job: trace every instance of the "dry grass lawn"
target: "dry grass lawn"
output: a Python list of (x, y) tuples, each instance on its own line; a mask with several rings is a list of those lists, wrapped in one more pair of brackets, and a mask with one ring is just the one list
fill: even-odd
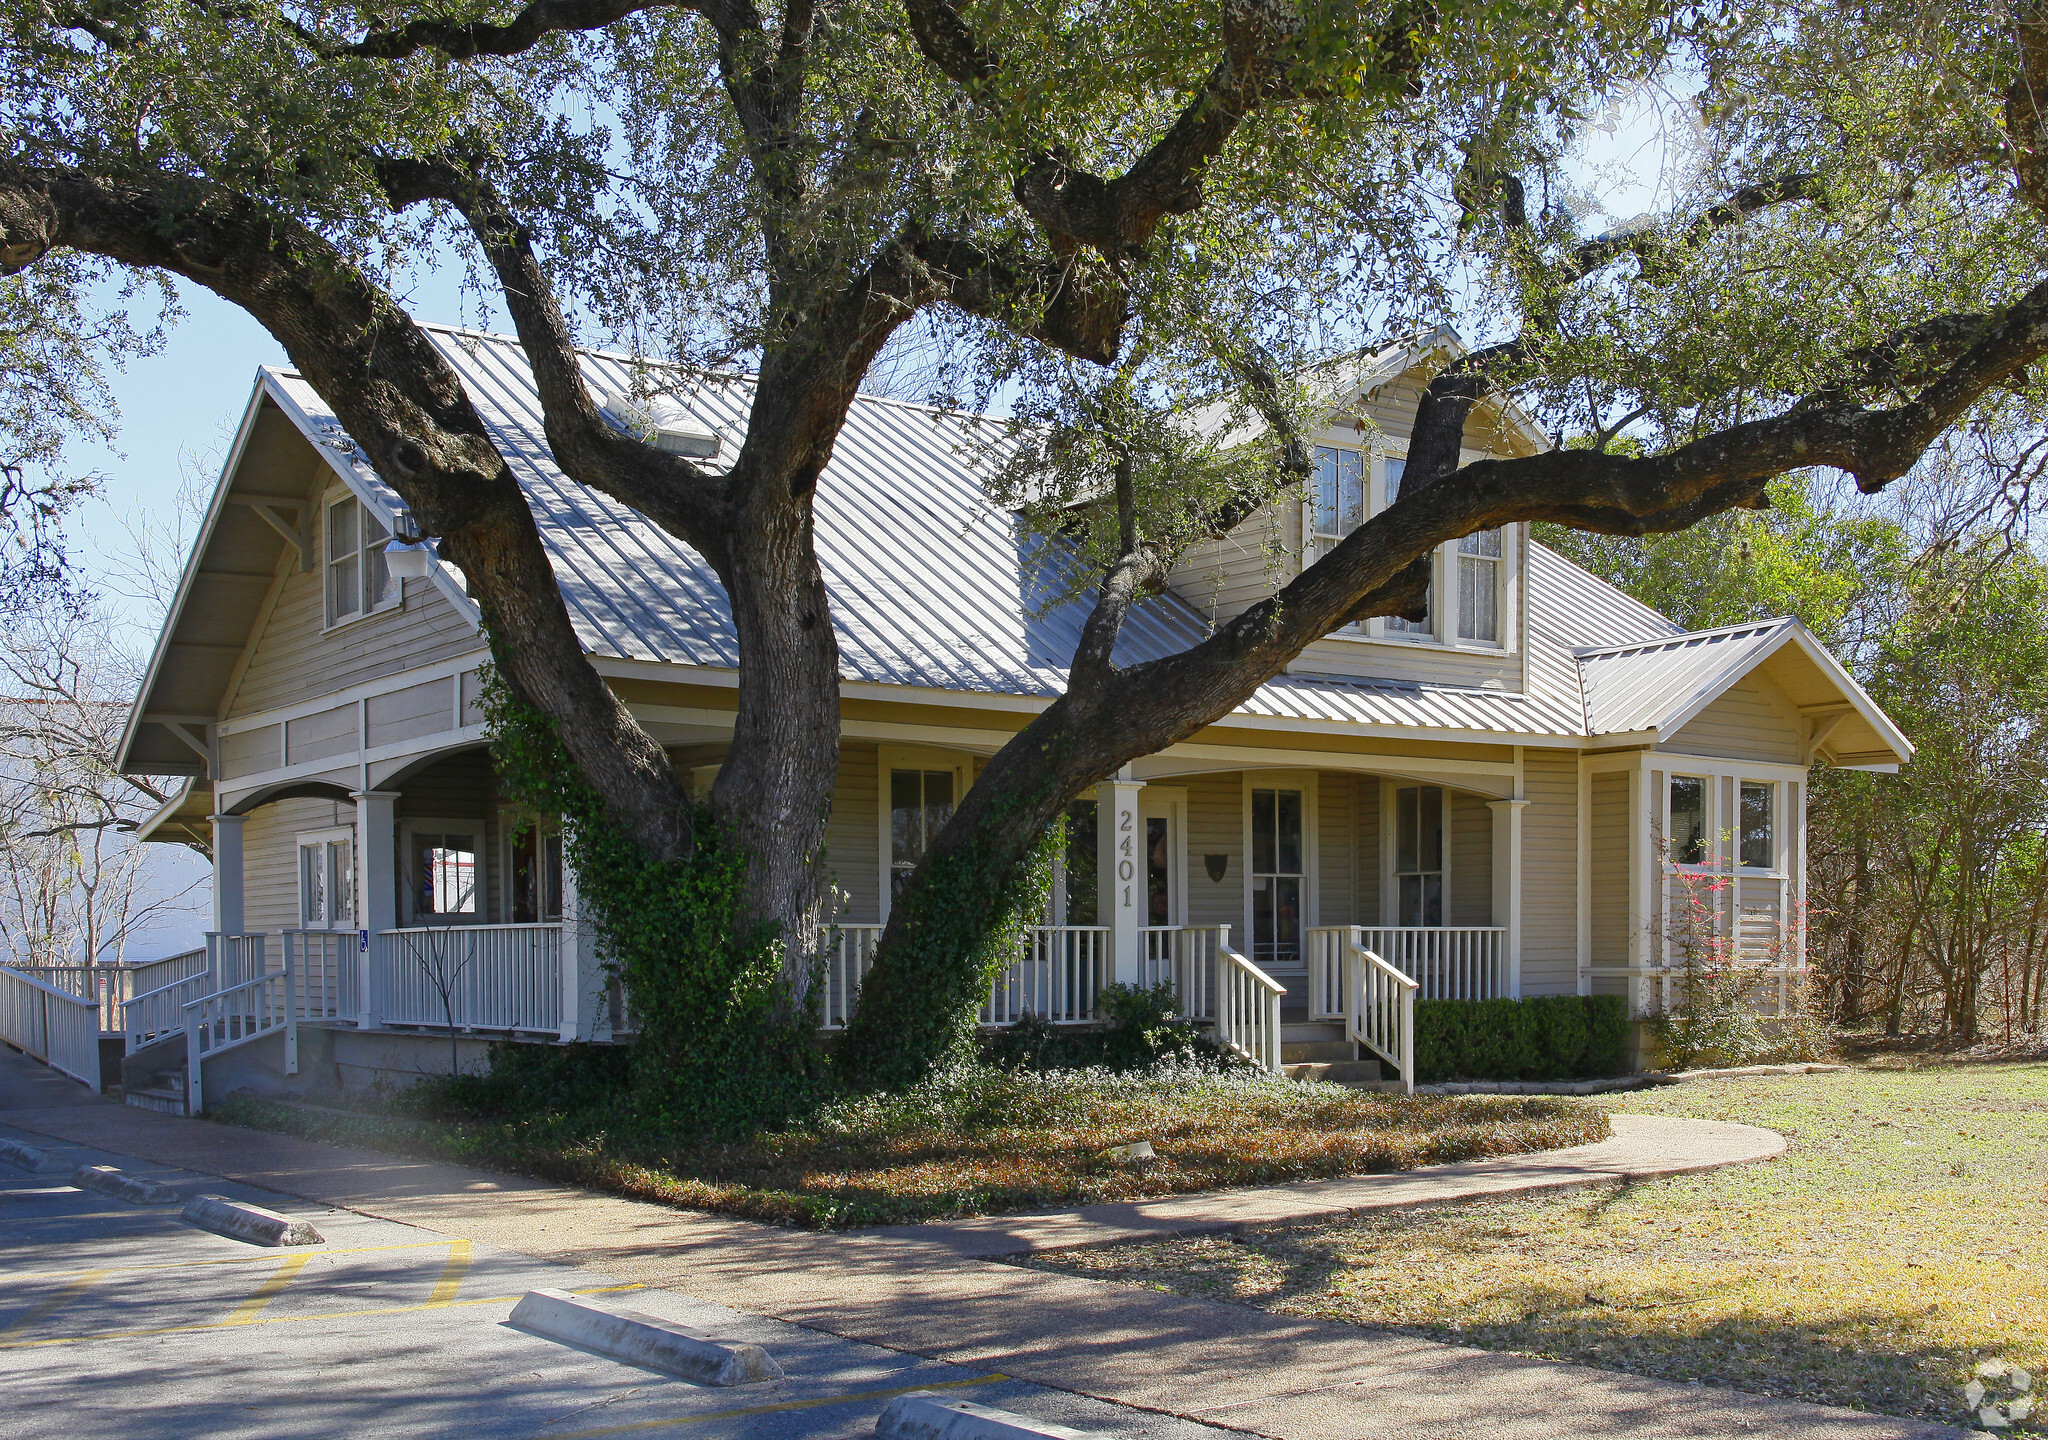
[[(580, 1112), (539, 1109), (470, 1117), (336, 1113), (237, 1097), (216, 1108), (216, 1117), (240, 1124), (554, 1179), (642, 1199), (806, 1228), (840, 1228), (1052, 1208), (1419, 1166), (1581, 1144), (1607, 1138), (1607, 1115), (1581, 1101), (1554, 1097), (1476, 1097), (1431, 1102), (1253, 1076), (1175, 1070), (1117, 1075), (1101, 1071), (1011, 1073), (969, 1068), (942, 1076), (902, 1095), (847, 1098), (825, 1106), (803, 1125), (730, 1144), (684, 1139), (647, 1131), (627, 1108)], [(1158, 1159), (1144, 1166), (1119, 1163), (1103, 1151), (1136, 1139), (1152, 1141)]]
[(1246, 1236), (1070, 1253), (1036, 1262), (1061, 1271), (1503, 1350), (1574, 1360), (1619, 1370), (1961, 1424), (1970, 1422), (1960, 1390), (1979, 1361), (2002, 1358), (2040, 1375), (2048, 1365), (2048, 1064), (1929, 1064), (1825, 1075), (1710, 1082), (1609, 1097), (1606, 1109), (1748, 1122), (1782, 1130), (1795, 1142), (1786, 1158), (1768, 1164), (1541, 1198), (1483, 1203)]

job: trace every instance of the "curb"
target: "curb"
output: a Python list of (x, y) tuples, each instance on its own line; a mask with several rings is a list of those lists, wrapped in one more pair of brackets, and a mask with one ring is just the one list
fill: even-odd
[(551, 1288), (527, 1291), (507, 1322), (516, 1328), (705, 1385), (732, 1386), (784, 1378), (782, 1368), (760, 1345), (707, 1338), (680, 1324), (635, 1311), (607, 1311), (587, 1298)]
[(1117, 1440), (1104, 1432), (1083, 1431), (963, 1400), (942, 1399), (933, 1392), (916, 1392), (890, 1401), (877, 1420), (875, 1433), (879, 1440)]
[(53, 1174), (67, 1171), (72, 1168), (68, 1163), (45, 1152), (12, 1140), (0, 1139), (0, 1162), (26, 1171), (31, 1174)]
[(324, 1243), (324, 1237), (311, 1225), (255, 1205), (234, 1201), (219, 1195), (203, 1195), (189, 1200), (181, 1212), (182, 1219), (201, 1228), (230, 1237), (269, 1247), (318, 1245)]
[(176, 1203), (182, 1198), (178, 1192), (160, 1184), (140, 1179), (109, 1166), (83, 1166), (74, 1171), (70, 1183), (79, 1188), (99, 1192), (137, 1205), (160, 1205)]

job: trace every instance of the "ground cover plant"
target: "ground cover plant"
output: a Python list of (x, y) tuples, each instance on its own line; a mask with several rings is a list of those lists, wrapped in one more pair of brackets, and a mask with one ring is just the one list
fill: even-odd
[(1070, 1273), (1474, 1345), (1879, 1412), (1968, 1423), (1963, 1390), (1979, 1363), (1997, 1359), (2039, 1375), (2048, 1365), (2048, 1281), (2041, 1268), (2048, 1165), (2048, 1065), (1905, 1062), (1843, 1074), (1705, 1082), (1612, 1097), (1605, 1109), (1765, 1124), (1792, 1138), (1789, 1154), (1767, 1164), (1552, 1196), (1431, 1209), (1335, 1225), (1071, 1253), (1032, 1262)]
[[(855, 1097), (824, 1105), (799, 1126), (734, 1142), (677, 1141), (616, 1108), (535, 1107), (478, 1085), (425, 1087), (374, 1114), (316, 1110), (243, 1097), (217, 1107), (217, 1119), (321, 1139), (529, 1174), (650, 1200), (807, 1228), (837, 1228), (1056, 1207), (1385, 1170), (1588, 1143), (1607, 1136), (1607, 1117), (1584, 1103), (1551, 1097), (1475, 1097), (1423, 1100), (1171, 1064), (1121, 1075), (1103, 1070), (1037, 1072), (956, 1066), (901, 1094)], [(1104, 1151), (1136, 1140), (1151, 1140), (1159, 1159), (1143, 1165), (1118, 1162)]]

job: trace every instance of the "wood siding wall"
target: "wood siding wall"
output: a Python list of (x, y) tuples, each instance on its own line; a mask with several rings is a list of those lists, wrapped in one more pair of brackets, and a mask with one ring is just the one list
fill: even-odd
[(1591, 776), (1591, 958), (1594, 966), (1623, 966), (1629, 962), (1630, 777), (1623, 773), (1602, 773)]
[(1354, 897), (1357, 887), (1356, 845), (1358, 776), (1344, 772), (1321, 772), (1318, 776), (1318, 867), (1317, 914), (1311, 917), (1312, 924), (1325, 926), (1357, 924)]
[(1381, 780), (1376, 776), (1356, 776), (1357, 793), (1356, 814), (1357, 858), (1353, 924), (1372, 925), (1383, 923), (1381, 900), (1382, 881)]
[(875, 744), (848, 743), (842, 746), (827, 835), (826, 865), (833, 884), (845, 892), (843, 918), (850, 923), (878, 923), (880, 911), (879, 803), (878, 748)]
[(1450, 829), (1450, 893), (1446, 923), (1455, 926), (1492, 926), (1492, 815), (1483, 797), (1463, 791), (1446, 791)]
[[(355, 826), (355, 806), (343, 800), (302, 797), (277, 801), (259, 807), (247, 816), (244, 826), (244, 924), (247, 931), (270, 933), (299, 926), (297, 836), (302, 833)], [(272, 963), (281, 963), (281, 951), (272, 941)]]
[(1663, 749), (1698, 755), (1798, 764), (1802, 757), (1802, 738), (1795, 712), (1773, 692), (1768, 682), (1755, 677), (1737, 683), (1679, 731)]
[(1523, 750), (1524, 796), (1529, 802), (1522, 812), (1522, 991), (1528, 996), (1576, 993), (1578, 968), (1579, 758), (1575, 752), (1530, 748)]
[(229, 717), (287, 705), (477, 650), (480, 640), (467, 621), (427, 579), (403, 581), (403, 604), (323, 633), (323, 569), (301, 573), (289, 552), (280, 565), (286, 572), (269, 615), (254, 638), (247, 666), (222, 715)]
[[(1246, 859), (1243, 847), (1243, 792), (1240, 772), (1198, 775), (1173, 783), (1185, 784), (1188, 792), (1189, 867), (1187, 915), (1190, 925), (1232, 925), (1232, 944), (1243, 950), (1250, 942), (1244, 933), (1244, 892)], [(1210, 881), (1203, 857), (1214, 852), (1229, 856), (1228, 867), (1221, 883)]]

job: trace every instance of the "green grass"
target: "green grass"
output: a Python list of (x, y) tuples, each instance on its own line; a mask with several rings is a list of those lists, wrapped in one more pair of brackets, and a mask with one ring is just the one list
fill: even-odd
[[(1141, 1073), (957, 1071), (900, 1096), (848, 1099), (825, 1107), (805, 1126), (736, 1143), (687, 1142), (644, 1132), (625, 1114), (601, 1111), (419, 1117), (417, 1100), (381, 1114), (339, 1114), (238, 1097), (218, 1107), (216, 1119), (313, 1138), (533, 1175), (684, 1207), (809, 1228), (838, 1228), (1051, 1208), (1385, 1170), (1588, 1143), (1608, 1135), (1606, 1115), (1582, 1102), (1548, 1097), (1476, 1097), (1426, 1101), (1235, 1074), (1170, 1068)], [(1102, 1154), (1108, 1146), (1150, 1139), (1159, 1159), (1142, 1167), (1118, 1163)]]
[(1790, 1153), (1772, 1163), (1545, 1197), (1469, 1204), (1247, 1236), (1078, 1252), (1031, 1262), (1070, 1273), (1630, 1372), (1956, 1423), (1970, 1422), (1961, 1391), (1979, 1361), (2004, 1359), (2037, 1374), (2048, 1369), (2048, 1188), (2048, 1065), (1930, 1063), (1812, 1076), (1705, 1082), (1606, 1098), (1605, 1109), (1763, 1124), (1791, 1137)]

